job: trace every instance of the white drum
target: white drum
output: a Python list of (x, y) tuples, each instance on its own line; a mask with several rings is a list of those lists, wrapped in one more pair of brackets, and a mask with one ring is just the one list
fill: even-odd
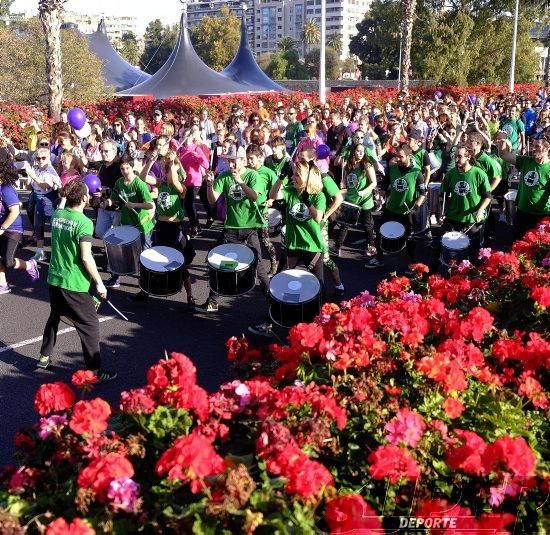
[(441, 182), (432, 182), (428, 184), (428, 199), (429, 209), (430, 215), (434, 215), (438, 222), (441, 220), (443, 213), (443, 199), (440, 195), (441, 186)]
[(269, 235), (273, 237), (278, 235), (281, 231), (282, 225), (282, 215), (279, 210), (273, 208), (269, 208), (267, 213), (267, 217), (269, 230)]
[(514, 220), (517, 207), (516, 204), (517, 190), (510, 190), (504, 195), (505, 207), (505, 211), (506, 221), (508, 225), (513, 225)]
[(284, 248), (286, 248), (286, 225), (283, 225), (281, 229), (281, 243)]
[(141, 235), (137, 228), (129, 225), (125, 225), (112, 228), (106, 232), (103, 239), (104, 241), (108, 267), (109, 272), (119, 275), (128, 275), (137, 273), (139, 269), (139, 259), (142, 248)]
[(140, 256), (140, 266), (139, 285), (142, 290), (149, 294), (157, 296), (166, 296), (173, 295), (180, 292), (183, 284), (183, 279), (184, 257), (181, 252), (173, 248), (162, 246), (157, 246), (144, 250)]
[(289, 328), (301, 322), (310, 322), (319, 314), (321, 307), (321, 285), (318, 279), (312, 274), (306, 271), (298, 269), (290, 269), (277, 274), (271, 279), (268, 298), (270, 318), (278, 325)]
[(456, 231), (451, 231), (444, 234), (441, 242), (442, 246), (440, 259), (442, 264), (449, 267), (453, 264), (459, 264), (469, 256), (468, 251), (470, 243), (470, 239), (466, 234)]
[(108, 230), (114, 227), (120, 226), (121, 215), (121, 211), (108, 211), (102, 208), (100, 208), (97, 213), (97, 216), (95, 228), (95, 234), (98, 238), (103, 239), (105, 235)]
[(208, 253), (207, 259), (210, 287), (213, 292), (219, 295), (226, 296), (237, 296), (245, 294), (251, 290), (255, 285), (256, 279), (256, 258), (252, 250), (245, 245), (241, 244), (228, 243), (217, 246)]
[(393, 253), (401, 251), (405, 247), (406, 241), (405, 232), (405, 228), (401, 223), (394, 221), (389, 221), (381, 225), (380, 230), (380, 246), (383, 251), (387, 253)]

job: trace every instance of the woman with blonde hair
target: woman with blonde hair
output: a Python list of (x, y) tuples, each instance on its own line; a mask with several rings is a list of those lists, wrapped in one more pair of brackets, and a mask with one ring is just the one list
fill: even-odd
[(316, 167), (314, 162), (301, 160), (296, 164), (292, 179), (292, 184), (283, 188), (283, 179), (279, 178), (272, 188), (269, 195), (270, 199), (284, 199), (287, 205), (286, 226), (286, 235), (287, 269), (294, 269), (300, 262), (323, 283), (323, 255), (325, 248), (320, 226), (326, 206), (326, 198), (323, 192), (323, 185), (321, 171)]

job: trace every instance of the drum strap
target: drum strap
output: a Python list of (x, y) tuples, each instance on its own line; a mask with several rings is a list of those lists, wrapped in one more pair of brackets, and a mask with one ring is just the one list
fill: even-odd
[(314, 269), (318, 261), (321, 256), (321, 253), (316, 253), (315, 255), (307, 267), (308, 271), (312, 272)]

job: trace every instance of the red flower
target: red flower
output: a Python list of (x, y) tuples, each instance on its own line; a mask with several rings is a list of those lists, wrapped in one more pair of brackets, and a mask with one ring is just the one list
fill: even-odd
[(460, 417), (463, 412), (465, 408), (461, 401), (457, 399), (449, 397), (451, 398), (447, 398), (443, 404), (443, 408), (448, 416), (452, 419)]
[(471, 338), (480, 343), (484, 335), (490, 331), (493, 325), (493, 316), (485, 309), (480, 307), (476, 307), (470, 310), (466, 318), (462, 321), (460, 330), (462, 335), (466, 338)]
[(535, 455), (529, 445), (523, 437), (516, 437), (504, 436), (499, 438), (485, 450), (485, 456), (486, 462), (491, 468), (501, 464), (510, 472), (515, 476), (523, 478), (531, 477), (535, 475), (536, 459)]
[(353, 495), (340, 496), (328, 502), (326, 508), (324, 517), (332, 535), (336, 535), (343, 534), (370, 535), (382, 533), (382, 525), (375, 509), (366, 502), (361, 495), (355, 494)]
[(461, 470), (467, 474), (478, 475), (485, 475), (491, 470), (486, 464), (484, 455), (488, 446), (484, 439), (474, 432), (457, 429), (453, 433), (462, 440), (462, 444), (455, 448), (452, 448), (448, 454), (446, 460), (447, 465), (454, 470)]
[(86, 521), (79, 518), (74, 518), (70, 524), (63, 518), (57, 518), (47, 526), (46, 535), (95, 535), (95, 530), (91, 527), (90, 527)]
[(369, 455), (368, 460), (371, 465), (369, 468), (369, 472), (374, 479), (382, 479), (387, 478), (391, 484), (396, 483), (402, 479), (414, 480), (420, 477), (420, 469), (413, 457), (408, 451), (392, 444), (380, 446), (373, 452)]
[(62, 382), (55, 382), (41, 385), (36, 393), (34, 403), (35, 410), (42, 416), (44, 416), (50, 413), (69, 409), (73, 406), (75, 399), (75, 395), (68, 385)]
[(204, 478), (222, 473), (226, 467), (224, 459), (218, 455), (209, 439), (193, 431), (190, 435), (179, 437), (169, 449), (162, 454), (155, 467), (156, 473), (160, 476), (167, 473), (169, 479), (191, 483), (191, 491), (196, 494), (206, 486)]
[(78, 434), (86, 434), (91, 435), (103, 432), (107, 429), (108, 425), (107, 421), (111, 413), (110, 405), (101, 398), (96, 398), (90, 401), (79, 401), (74, 408), (69, 425), (72, 431)]
[(80, 388), (84, 390), (88, 390), (93, 384), (97, 382), (97, 375), (90, 370), (78, 370), (77, 372), (73, 373), (71, 382), (75, 387)]
[(538, 303), (541, 307), (545, 307), (545, 308), (550, 306), (550, 287), (546, 286), (539, 286), (532, 289), (531, 294), (531, 298)]
[(150, 414), (155, 410), (156, 406), (155, 402), (150, 395), (147, 389), (143, 388), (135, 389), (121, 393), (120, 410), (129, 413), (137, 413)]
[(130, 461), (124, 456), (118, 453), (108, 453), (106, 456), (95, 459), (85, 468), (79, 473), (77, 481), (79, 488), (91, 488), (96, 494), (98, 499), (101, 503), (105, 503), (107, 499), (107, 494), (111, 481), (121, 478), (131, 478), (134, 474), (134, 470)]
[(291, 329), (289, 333), (289, 340), (292, 347), (314, 350), (318, 348), (319, 344), (323, 338), (323, 328), (315, 323), (300, 323)]
[(312, 497), (319, 495), (325, 487), (333, 484), (333, 478), (329, 470), (319, 462), (309, 459), (306, 454), (302, 453), (295, 457), (293, 461), (286, 466), (282, 474), (287, 480), (285, 487), (286, 492), (300, 496), (306, 499)]
[(531, 372), (526, 372), (521, 377), (522, 381), (518, 389), (518, 394), (523, 395), (530, 399), (535, 407), (545, 409), (548, 407), (548, 399), (542, 389), (541, 383), (532, 377), (525, 375)]

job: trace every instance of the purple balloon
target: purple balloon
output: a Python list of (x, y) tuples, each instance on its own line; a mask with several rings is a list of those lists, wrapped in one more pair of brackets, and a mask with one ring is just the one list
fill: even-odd
[(90, 194), (94, 194), (101, 190), (101, 184), (100, 180), (98, 176), (94, 174), (89, 174), (83, 178), (84, 181), (88, 188)]
[(74, 107), (67, 113), (68, 122), (71, 127), (76, 130), (80, 130), (85, 125), (86, 121), (86, 115), (84, 111), (78, 107)]
[(468, 98), (469, 103), (473, 105), (475, 105), (477, 101), (477, 97), (474, 95), (469, 95)]
[(326, 158), (330, 156), (330, 148), (325, 144), (320, 144), (316, 149), (317, 159), (321, 160)]
[(442, 98), (443, 94), (440, 90), (437, 90), (434, 95), (435, 98), (439, 100), (440, 99)]

